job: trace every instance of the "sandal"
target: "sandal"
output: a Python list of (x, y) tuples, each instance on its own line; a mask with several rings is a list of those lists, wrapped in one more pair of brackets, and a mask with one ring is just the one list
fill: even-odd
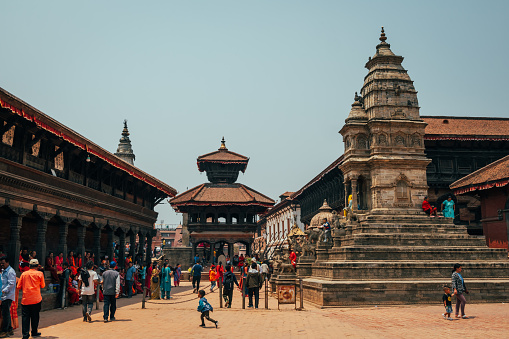
[(464, 315), (460, 317), (463, 319), (470, 319), (465, 315)]

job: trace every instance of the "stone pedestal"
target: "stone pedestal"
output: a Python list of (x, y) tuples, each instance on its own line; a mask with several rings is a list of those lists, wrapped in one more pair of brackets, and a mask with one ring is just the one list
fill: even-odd
[(165, 259), (168, 259), (170, 266), (174, 267), (178, 264), (182, 264), (182, 271), (185, 271), (193, 263), (192, 248), (190, 247), (168, 247), (164, 246), (162, 250), (162, 254), (164, 255)]
[(286, 274), (281, 274), (276, 277), (275, 282), (276, 287), (280, 285), (295, 285), (297, 280), (297, 275), (294, 273), (292, 274), (288, 273), (284, 273)]
[(299, 278), (302, 277), (307, 277), (311, 276), (312, 272), (312, 264), (315, 262), (316, 258), (312, 256), (304, 256), (306, 257), (301, 257), (298, 259), (297, 268), (297, 275)]
[(324, 243), (322, 242), (318, 244), (316, 251), (316, 261), (324, 261), (328, 260), (329, 256), (329, 249), (331, 249), (333, 245), (333, 242), (331, 241), (327, 242), (329, 243)]

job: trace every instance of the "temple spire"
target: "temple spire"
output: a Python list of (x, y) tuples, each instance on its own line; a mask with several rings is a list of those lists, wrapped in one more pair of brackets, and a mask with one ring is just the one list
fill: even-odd
[(387, 38), (384, 32), (384, 28), (382, 25), (381, 30), (381, 34), (379, 39), (381, 42), (382, 43), (386, 43), (384, 42), (388, 39)]
[(219, 149), (220, 150), (228, 150), (225, 145), (225, 140), (223, 135), (221, 142), (221, 145)]
[(129, 133), (127, 125), (127, 120), (124, 120), (124, 127), (122, 131), (122, 136), (120, 140), (119, 139), (119, 143), (116, 154), (115, 155), (128, 163), (132, 165), (134, 165), (135, 156), (133, 152), (131, 142), (129, 138)]

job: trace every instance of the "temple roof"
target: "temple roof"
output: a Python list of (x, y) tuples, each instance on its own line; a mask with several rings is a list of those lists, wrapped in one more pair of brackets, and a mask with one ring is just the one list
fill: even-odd
[(117, 152), (113, 154), (118, 157), (132, 165), (134, 165), (135, 156), (133, 151), (132, 148), (131, 142), (129, 138), (129, 133), (127, 125), (127, 120), (124, 120), (124, 126), (121, 139), (119, 140), (119, 144), (117, 150)]
[(509, 118), (463, 117), (441, 116), (421, 116), (422, 120), (428, 124), (425, 130), (425, 139), (428, 140), (509, 140)]
[(195, 187), (178, 195), (170, 201), (171, 205), (178, 209), (179, 206), (202, 205), (210, 205), (214, 206), (229, 205), (257, 205), (267, 207), (273, 206), (275, 202), (274, 200), (252, 189), (245, 185), (239, 183), (227, 184), (220, 184), (206, 183)]
[(221, 143), (221, 147), (216, 151), (212, 152), (202, 155), (197, 158), (197, 162), (199, 171), (202, 172), (206, 170), (202, 164), (208, 163), (231, 164), (245, 164), (240, 171), (245, 172), (249, 158), (245, 156), (239, 154), (228, 150), (225, 145), (225, 141), (223, 136)]
[(31, 121), (44, 130), (89, 153), (89, 154), (97, 157), (109, 164), (152, 186), (171, 197), (176, 196), (177, 190), (134, 166), (122, 160), (68, 127), (35, 108), (2, 88), (0, 88), (0, 107), (5, 108), (25, 119)]
[(455, 194), (461, 194), (477, 190), (482, 190), (494, 187), (501, 187), (509, 184), (509, 156), (507, 156), (494, 162), (458, 180), (450, 185), (450, 188), (453, 189)]

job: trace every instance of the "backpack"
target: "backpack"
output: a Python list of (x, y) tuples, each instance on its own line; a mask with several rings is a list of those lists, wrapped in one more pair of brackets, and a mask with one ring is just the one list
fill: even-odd
[(80, 268), (80, 273), (81, 279), (86, 287), (89, 287), (89, 281), (90, 275), (88, 271), (82, 268), (81, 270)]
[(227, 272), (229, 273), (225, 274), (223, 284), (224, 288), (228, 290), (233, 290), (233, 283), (234, 283), (233, 279), (233, 275), (231, 272)]

